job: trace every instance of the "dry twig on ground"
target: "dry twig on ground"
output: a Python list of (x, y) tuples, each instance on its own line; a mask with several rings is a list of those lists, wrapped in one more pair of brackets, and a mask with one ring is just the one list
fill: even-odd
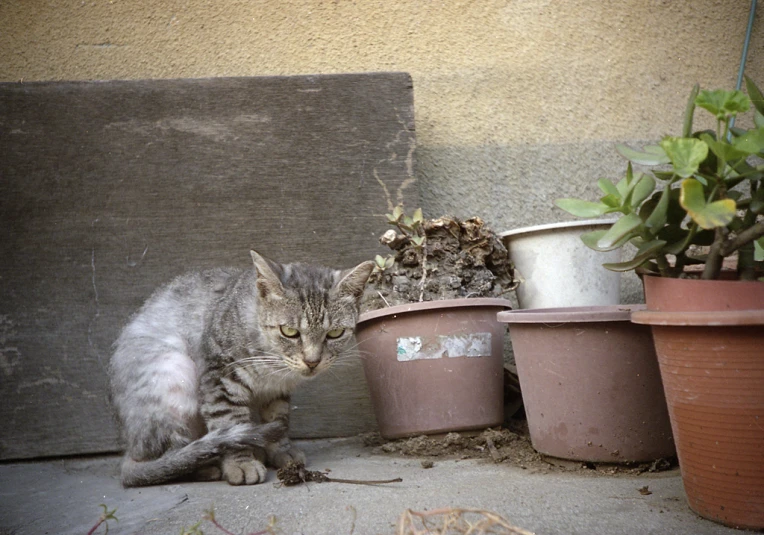
[(534, 535), (532, 532), (513, 526), (505, 519), (496, 513), (486, 510), (467, 508), (446, 508), (423, 512), (418, 512), (407, 509), (399, 518), (396, 535)]
[(325, 472), (306, 470), (303, 464), (293, 461), (289, 461), (287, 465), (277, 471), (277, 477), (283, 486), (294, 486), (302, 483), (315, 482), (320, 483), (329, 482), (353, 484), (368, 485), (376, 485), (402, 482), (402, 478), (397, 478), (385, 480), (362, 480), (331, 478), (327, 476)]

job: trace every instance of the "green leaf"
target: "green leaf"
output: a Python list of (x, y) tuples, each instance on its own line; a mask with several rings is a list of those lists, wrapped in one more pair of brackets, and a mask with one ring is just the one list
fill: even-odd
[[(718, 158), (726, 162), (746, 157), (749, 153), (739, 150), (734, 146), (725, 142), (716, 140), (707, 133), (702, 133), (700, 138)], [(737, 138), (733, 143), (737, 142)]]
[(764, 128), (764, 114), (763, 114), (757, 110), (756, 110), (754, 114), (754, 125), (758, 128)]
[(667, 185), (662, 192), (659, 200), (655, 207), (645, 221), (645, 226), (649, 229), (653, 230), (662, 228), (666, 223), (670, 197), (670, 189)]
[(753, 130), (750, 130), (745, 134), (733, 140), (732, 144), (734, 148), (744, 154), (742, 156), (756, 154), (764, 150), (764, 127)]
[(764, 96), (760, 90), (756, 85), (752, 79), (745, 75), (746, 87), (747, 91), (752, 103), (759, 114), (764, 115)]
[(761, 184), (752, 195), (751, 202), (749, 208), (754, 214), (760, 214), (764, 213), (764, 184)]
[(412, 236), (411, 239), (414, 244), (419, 247), (420, 247), (424, 244), (425, 238), (424, 236)]
[(607, 230), (596, 230), (581, 234), (581, 241), (588, 247), (596, 251), (605, 252), (613, 250), (621, 247), (629, 241), (630, 237), (626, 236), (621, 240), (606, 248), (602, 248), (597, 245), (599, 241), (607, 232)]
[(626, 177), (620, 180), (619, 180), (615, 187), (618, 193), (618, 198), (623, 199), (629, 191), (629, 185), (628, 178)]
[(609, 206), (601, 203), (597, 203), (576, 199), (565, 198), (567, 199), (558, 199), (554, 201), (556, 206), (575, 216), (587, 218), (600, 216), (608, 212)]
[(631, 238), (635, 235), (634, 231), (642, 225), (642, 219), (635, 213), (631, 213), (624, 216), (614, 223), (611, 227), (597, 242), (597, 247), (604, 250), (613, 246), (622, 240)]
[(610, 209), (616, 210), (621, 207), (621, 199), (619, 194), (618, 196), (612, 195), (607, 195), (600, 198), (600, 202), (605, 205)]
[(686, 179), (681, 183), (680, 203), (683, 208), (687, 210), (688, 214), (701, 228), (708, 229), (719, 227), (723, 227), (729, 224), (735, 216), (736, 210), (736, 205), (734, 200), (730, 199), (724, 199), (708, 203), (705, 198), (702, 184), (696, 180), (692, 179)]
[(659, 146), (652, 145), (650, 146), (645, 146), (642, 151), (637, 151), (624, 145), (617, 145), (616, 150), (624, 157), (628, 160), (636, 164), (653, 166), (665, 164), (670, 162), (670, 160), (663, 149)]
[(692, 138), (678, 138), (669, 136), (663, 139), (660, 144), (673, 165), (675, 174), (683, 178), (687, 178), (696, 173), (701, 163), (706, 159), (708, 152), (708, 145), (704, 142), (698, 139)]
[(414, 223), (422, 223), (423, 221), (423, 215), (422, 210), (421, 208), (417, 208), (414, 212), (412, 218)]
[(597, 184), (601, 191), (606, 195), (611, 195), (615, 197), (620, 200), (621, 196), (616, 186), (608, 179), (603, 178), (598, 180)]
[(692, 126), (695, 108), (695, 99), (697, 98), (699, 91), (699, 85), (695, 84), (690, 94), (686, 107), (683, 125), (683, 137), (690, 137), (692, 134)]
[(754, 241), (754, 260), (758, 262), (764, 261), (764, 235), (758, 239)]
[(640, 206), (644, 200), (650, 196), (654, 190), (656, 185), (655, 181), (650, 175), (640, 174), (638, 179), (631, 190), (631, 196), (626, 198), (626, 202), (633, 208)]
[(729, 116), (735, 116), (740, 113), (750, 110), (751, 99), (741, 91), (735, 90), (731, 91), (721, 90), (701, 90), (695, 101), (696, 105), (701, 107), (712, 113), (719, 120), (724, 120)]
[(392, 214), (395, 221), (397, 221), (400, 219), (404, 212), (403, 210), (403, 206), (399, 204), (394, 209), (393, 214)]
[(629, 271), (635, 269), (650, 260), (656, 257), (658, 252), (666, 245), (666, 242), (662, 240), (653, 240), (643, 245), (638, 251), (634, 258), (628, 261), (616, 263), (608, 263), (602, 264), (605, 268), (612, 271), (621, 272)]

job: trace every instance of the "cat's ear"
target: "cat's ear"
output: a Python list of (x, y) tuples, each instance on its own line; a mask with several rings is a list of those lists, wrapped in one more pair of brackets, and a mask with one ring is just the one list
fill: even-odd
[(364, 291), (365, 286), (374, 267), (374, 261), (366, 261), (351, 269), (341, 272), (340, 279), (337, 285), (338, 293), (342, 296), (349, 296), (356, 300), (360, 299)]
[(279, 267), (253, 250), (250, 252), (257, 275), (257, 279), (256, 283), (259, 297), (262, 299), (273, 298), (284, 298), (284, 290), (277, 272)]

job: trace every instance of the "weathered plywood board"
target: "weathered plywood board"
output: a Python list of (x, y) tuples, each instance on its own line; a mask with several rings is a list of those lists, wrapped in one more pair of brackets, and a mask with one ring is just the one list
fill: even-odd
[[(187, 270), (222, 265), (248, 266), (250, 247), (278, 261), (307, 261), (347, 268), (381, 251), (376, 238), (386, 227), (382, 214), (404, 198), (409, 207), (418, 201), (413, 179), (414, 137), (412, 83), (405, 73), (220, 79), (0, 84), (0, 399), (0, 459), (114, 451), (119, 444), (108, 400), (106, 368), (112, 343), (128, 318), (158, 285)], [(293, 435), (305, 437), (349, 435), (375, 427), (360, 364), (326, 376), (296, 395)]]

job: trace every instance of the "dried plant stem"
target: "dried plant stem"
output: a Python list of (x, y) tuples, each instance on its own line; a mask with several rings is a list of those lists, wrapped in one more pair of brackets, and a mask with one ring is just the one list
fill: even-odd
[(114, 514), (116, 512), (116, 508), (110, 511), (105, 504), (100, 504), (100, 506), (103, 510), (103, 512), (99, 518), (97, 522), (87, 533), (87, 535), (93, 535), (98, 528), (103, 524), (105, 524), (105, 533), (108, 533), (109, 529), (108, 521), (111, 520), (119, 521)]
[(402, 482), (402, 478), (398, 478), (383, 480), (362, 480), (348, 479), (330, 478), (323, 472), (306, 470), (304, 465), (290, 460), (287, 465), (277, 471), (277, 477), (284, 486), (293, 486), (303, 483), (314, 482), (319, 483), (328, 482), (352, 484), (365, 485), (377, 485)]
[(322, 481), (328, 482), (341, 483), (363, 485), (370, 485), (370, 486), (386, 484), (402, 482), (402, 478), (396, 478), (384, 480), (359, 480), (347, 479), (331, 478), (327, 477)]
[[(534, 535), (532, 532), (513, 526), (505, 519), (496, 513), (486, 510), (467, 508), (445, 508), (422, 512), (418, 512), (408, 509), (400, 517), (397, 528), (396, 535), (446, 535), (450, 534), (479, 535), (495, 534), (502, 535)], [(465, 517), (469, 515), (478, 517), (472, 521)]]
[(420, 289), (419, 302), (422, 302), (424, 299), (424, 294), (426, 281), (427, 271), (427, 265), (426, 258), (427, 260), (426, 248), (426, 244), (423, 244), (422, 249), (422, 277), (420, 283)]

